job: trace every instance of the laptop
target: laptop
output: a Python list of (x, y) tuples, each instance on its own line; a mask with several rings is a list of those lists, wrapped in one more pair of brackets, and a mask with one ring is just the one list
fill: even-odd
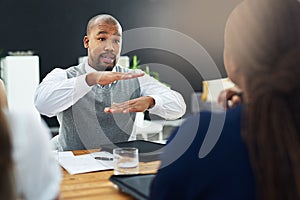
[(130, 195), (136, 199), (141, 200), (147, 200), (149, 197), (150, 193), (150, 189), (151, 183), (153, 179), (155, 176), (155, 174), (138, 174), (136, 175), (112, 175), (109, 180), (118, 186), (118, 187), (121, 191)]

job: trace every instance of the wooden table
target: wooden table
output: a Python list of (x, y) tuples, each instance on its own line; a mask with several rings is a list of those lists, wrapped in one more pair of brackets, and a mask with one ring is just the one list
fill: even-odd
[[(126, 194), (121, 192), (109, 179), (112, 174), (113, 176), (113, 170), (86, 173), (82, 174), (71, 175), (66, 171), (62, 168), (63, 178), (61, 185), (61, 194), (63, 199), (66, 200), (70, 199), (71, 200), (97, 200), (101, 199), (110, 200), (132, 200), (132, 197)], [(160, 161), (155, 161), (153, 162), (148, 162), (146, 163), (140, 162), (140, 173), (155, 173), (159, 167)], [(99, 150), (79, 150), (73, 151), (74, 155), (80, 155), (94, 152)]]

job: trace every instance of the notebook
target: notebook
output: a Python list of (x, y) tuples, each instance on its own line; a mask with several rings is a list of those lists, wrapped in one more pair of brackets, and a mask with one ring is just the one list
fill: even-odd
[(155, 174), (138, 174), (136, 175), (112, 175), (109, 180), (118, 186), (118, 187), (122, 192), (126, 193), (139, 200), (145, 200), (149, 198), (151, 182), (155, 176)]
[(160, 155), (162, 152), (165, 145), (163, 144), (148, 141), (140, 140), (132, 140), (134, 141), (129, 141), (112, 144), (102, 145), (100, 147), (102, 152), (103, 151), (107, 151), (111, 153), (112, 153), (114, 148), (123, 147), (134, 147), (138, 148), (139, 152), (139, 161), (142, 162), (148, 162), (158, 160), (160, 159)]

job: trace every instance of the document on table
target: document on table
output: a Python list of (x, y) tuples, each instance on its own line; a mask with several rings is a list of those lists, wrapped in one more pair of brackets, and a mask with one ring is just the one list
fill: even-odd
[(61, 166), (71, 175), (76, 174), (89, 172), (105, 170), (113, 169), (113, 156), (111, 153), (102, 151), (104, 152), (95, 152), (90, 154), (86, 154), (77, 156), (74, 156), (72, 152), (58, 152), (58, 161)]

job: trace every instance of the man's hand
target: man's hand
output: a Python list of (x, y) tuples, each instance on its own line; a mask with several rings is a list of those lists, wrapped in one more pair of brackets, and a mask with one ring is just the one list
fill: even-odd
[(139, 112), (143, 112), (152, 107), (155, 105), (155, 102), (153, 98), (148, 96), (144, 96), (134, 99), (132, 99), (128, 101), (120, 103), (113, 103), (111, 107), (106, 107), (104, 110), (104, 112), (109, 113), (120, 113)]
[(220, 92), (218, 99), (218, 103), (222, 105), (223, 107), (223, 108), (227, 109), (235, 106), (241, 103), (242, 101), (242, 91), (236, 86), (233, 87), (228, 89), (226, 89)]
[(114, 81), (121, 80), (125, 80), (140, 77), (144, 75), (143, 73), (139, 73), (123, 72), (116, 72), (105, 71), (101, 72), (93, 72), (86, 75), (86, 81), (89, 86), (96, 85), (94, 84), (99, 84), (103, 86), (106, 85), (113, 83)]

